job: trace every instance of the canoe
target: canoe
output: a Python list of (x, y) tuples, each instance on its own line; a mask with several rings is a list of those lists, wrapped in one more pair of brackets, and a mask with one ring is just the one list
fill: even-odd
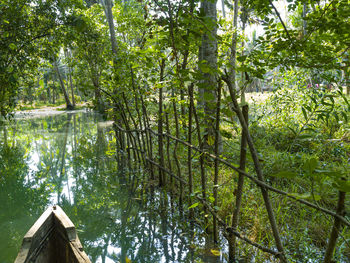
[(79, 239), (74, 225), (68, 217), (60, 207), (56, 205), (47, 209), (40, 217), (25, 235), (18, 255), (14, 263), (91, 263), (91, 262), (86, 254), (83, 250), (81, 243)]

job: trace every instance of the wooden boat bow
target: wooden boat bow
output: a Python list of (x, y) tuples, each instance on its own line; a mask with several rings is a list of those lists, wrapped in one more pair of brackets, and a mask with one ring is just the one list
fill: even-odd
[(25, 235), (18, 255), (14, 263), (85, 263), (91, 263), (82, 246), (73, 223), (59, 206), (54, 206), (47, 209), (40, 217)]

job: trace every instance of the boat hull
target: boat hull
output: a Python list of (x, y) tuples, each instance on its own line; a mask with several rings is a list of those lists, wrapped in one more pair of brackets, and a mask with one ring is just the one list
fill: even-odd
[(75, 226), (64, 212), (59, 206), (54, 206), (47, 209), (30, 229), (24, 237), (20, 251), (14, 263), (85, 263), (91, 263), (91, 262), (86, 254), (83, 250), (81, 243), (76, 232)]

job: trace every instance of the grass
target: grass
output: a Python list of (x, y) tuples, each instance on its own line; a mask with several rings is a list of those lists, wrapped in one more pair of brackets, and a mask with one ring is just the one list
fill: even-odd
[[(286, 89), (275, 93), (269, 93), (262, 96), (258, 93), (246, 95), (247, 100), (250, 105), (250, 129), (254, 142), (261, 157), (261, 161), (266, 181), (271, 185), (288, 193), (303, 196), (310, 201), (333, 211), (336, 211), (337, 195), (339, 189), (335, 185), (341, 176), (350, 181), (348, 172), (350, 155), (349, 132), (350, 127), (347, 121), (350, 111), (345, 99), (333, 93), (322, 94), (304, 90), (290, 90)], [(333, 218), (306, 206), (274, 193), (269, 193), (282, 239), (287, 252), (288, 258), (291, 262), (321, 262), (333, 223)], [(238, 230), (254, 241), (274, 249), (275, 245), (260, 188), (247, 179), (245, 181), (240, 223)], [(230, 224), (235, 202), (235, 188), (238, 175), (226, 167), (220, 165), (219, 198), (219, 216)], [(226, 123), (222, 123), (221, 132), (223, 136), (225, 157), (233, 163), (239, 164), (240, 127)], [(338, 262), (348, 262), (350, 258), (350, 249), (346, 241), (350, 238), (350, 231), (345, 227), (339, 239), (334, 258)], [(254, 251), (256, 262), (266, 262), (266, 254), (259, 251)], [(247, 159), (247, 170), (250, 174), (254, 174), (254, 168), (249, 153)], [(196, 173), (193, 181), (200, 181), (198, 163), (193, 162), (193, 168)], [(284, 171), (292, 171), (294, 175), (290, 178), (275, 176)], [(251, 247), (240, 242), (239, 251), (251, 251)], [(209, 185), (207, 189), (211, 189), (213, 170), (207, 172)], [(312, 159), (316, 159), (316, 167), (312, 169), (307, 169), (307, 165)], [(311, 111), (303, 112), (302, 107), (310, 107)], [(335, 100), (333, 105), (328, 100), (331, 96)], [(311, 96), (319, 105), (312, 105)], [(346, 201), (346, 206), (350, 208), (350, 202)], [(313, 113), (312, 106), (318, 110)]]

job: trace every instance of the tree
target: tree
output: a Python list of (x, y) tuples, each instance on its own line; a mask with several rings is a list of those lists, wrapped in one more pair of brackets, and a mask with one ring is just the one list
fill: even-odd
[[(92, 84), (92, 88), (94, 95), (94, 99), (93, 101), (95, 109), (102, 114), (105, 114), (106, 107), (101, 90), (101, 83), (103, 80), (103, 73), (109, 71), (110, 71), (110, 64), (105, 61), (109, 59), (108, 53), (109, 44), (108, 35), (108, 29), (101, 19), (103, 12), (100, 5), (95, 4), (89, 8), (81, 11), (81, 16), (77, 17), (76, 20), (80, 20), (80, 23), (85, 25), (82, 27), (75, 27), (75, 29), (72, 33), (72, 41), (70, 44), (74, 51), (74, 55), (76, 59), (76, 63), (81, 70), (86, 70)], [(83, 76), (75, 76), (79, 78)]]
[(198, 60), (199, 62), (199, 69), (202, 74), (202, 78), (199, 82), (200, 104), (204, 112), (205, 128), (206, 126), (205, 133), (203, 140), (203, 147), (206, 149), (212, 148), (213, 143), (209, 141), (213, 141), (215, 137), (215, 119), (210, 118), (215, 115), (215, 107), (217, 99), (217, 54), (218, 50), (217, 45), (217, 18), (216, 1), (202, 0), (201, 5), (200, 12), (206, 27), (202, 36), (202, 41), (199, 50)]
[(19, 80), (24, 69), (37, 66), (32, 62), (38, 61), (41, 48), (40, 44), (41, 40), (49, 37), (53, 31), (66, 22), (66, 10), (74, 6), (79, 6), (79, 1), (51, 1), (37, 0), (34, 5), (31, 0), (18, 0), (10, 4), (5, 0), (1, 0), (0, 5), (0, 36), (0, 73), (0, 84), (2, 88), (0, 94), (0, 115), (5, 116), (13, 109), (16, 104), (16, 95), (18, 94)]

